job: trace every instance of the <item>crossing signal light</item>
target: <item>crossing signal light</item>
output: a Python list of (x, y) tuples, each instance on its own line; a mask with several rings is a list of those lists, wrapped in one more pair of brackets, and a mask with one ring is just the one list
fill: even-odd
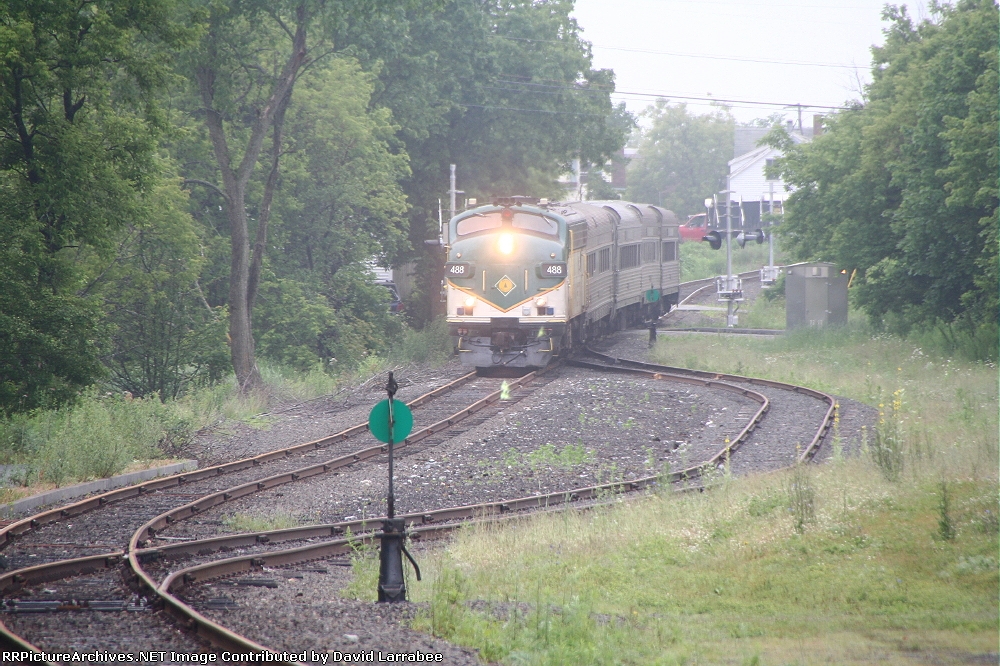
[(765, 237), (765, 235), (762, 229), (758, 229), (754, 232), (749, 234), (742, 232), (736, 238), (738, 244), (741, 248), (745, 247), (746, 243), (751, 240), (755, 240), (759, 244), (763, 244)]
[(719, 250), (722, 245), (722, 235), (717, 231), (714, 230), (707, 233), (701, 240), (709, 243), (710, 247), (714, 250)]

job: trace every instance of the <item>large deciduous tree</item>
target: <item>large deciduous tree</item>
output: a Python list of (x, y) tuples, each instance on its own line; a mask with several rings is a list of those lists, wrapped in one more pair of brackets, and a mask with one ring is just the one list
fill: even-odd
[[(215, 175), (221, 186), (206, 179), (189, 178), (190, 185), (205, 185), (218, 191), (224, 201), (230, 244), (230, 268), (228, 278), (229, 329), (232, 365), (241, 389), (247, 391), (261, 382), (255, 355), (252, 315), (263, 271), (271, 211), (280, 178), (280, 167), (285, 149), (285, 123), (297, 82), (307, 70), (335, 54), (332, 32), (364, 17), (379, 17), (389, 3), (385, 0), (327, 2), (323, 0), (295, 0), (276, 2), (234, 0), (230, 2), (212, 2), (207, 5), (207, 26), (200, 46), (187, 61), (188, 71), (201, 105), (192, 111), (204, 121), (212, 147)], [(262, 160), (266, 175), (259, 189), (253, 180)], [(264, 151), (269, 138), (270, 151)]]
[(404, 185), (410, 206), (410, 240), (420, 257), (418, 297), (410, 314), (418, 325), (430, 316), (429, 304), (438, 298), (440, 254), (423, 246), (423, 240), (437, 237), (438, 201), (446, 196), (450, 162), (458, 166), (459, 187), (469, 196), (514, 195), (561, 196), (557, 180), (575, 158), (599, 166), (624, 145), (634, 123), (624, 106), (611, 103), (614, 81), (612, 71), (594, 69), (589, 44), (582, 39), (569, 0), (448, 0), (356, 21), (336, 34), (338, 43), (351, 45), (361, 62), (379, 74), (371, 106), (391, 109), (413, 173)]
[(83, 0), (71, 3), (12, 0), (0, 7), (0, 196), (4, 202), (0, 214), (0, 411), (8, 412), (53, 404), (68, 398), (102, 372), (98, 359), (102, 336), (97, 303), (86, 294), (86, 276), (79, 270), (78, 257), (90, 249), (111, 258), (117, 231), (136, 217), (147, 189), (159, 174), (153, 159), (162, 119), (155, 98), (167, 75), (162, 46), (178, 44), (184, 36), (170, 0)]
[[(787, 183), (794, 187), (787, 204), (782, 237), (796, 259), (829, 259), (859, 272), (857, 302), (874, 321), (890, 323), (902, 331), (935, 323), (950, 331), (984, 325), (996, 332), (997, 300), (997, 7), (992, 0), (960, 0), (955, 6), (936, 6), (932, 18), (915, 26), (904, 9), (888, 7), (884, 16), (892, 22), (884, 45), (873, 49), (872, 84), (867, 87), (865, 104), (829, 118), (826, 132), (809, 144), (794, 145), (776, 134), (771, 140), (787, 152), (779, 166)], [(995, 334), (983, 352), (995, 356)]]
[(637, 158), (630, 165), (628, 172), (628, 199), (661, 205), (682, 215), (692, 214), (703, 210), (704, 197), (719, 190), (727, 171), (727, 164), (732, 155), (734, 119), (725, 111), (702, 115), (691, 114), (683, 104), (672, 106), (665, 100), (659, 100), (643, 113), (652, 125), (641, 134)]

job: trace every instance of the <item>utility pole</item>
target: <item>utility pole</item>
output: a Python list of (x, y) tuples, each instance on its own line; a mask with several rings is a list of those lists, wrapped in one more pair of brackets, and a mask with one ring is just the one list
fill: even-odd
[(448, 191), (450, 198), (450, 214), (449, 219), (453, 218), (456, 213), (456, 196), (458, 192), (456, 189), (456, 164), (450, 164), (450, 187)]
[[(731, 247), (732, 239), (731, 190), (727, 189), (721, 194), (725, 194), (726, 212), (726, 239), (727, 261), (727, 275), (717, 277), (717, 290), (718, 302), (727, 302), (727, 327), (735, 327), (737, 323), (737, 317), (735, 313), (736, 304), (744, 300), (740, 278), (732, 274), (732, 258)], [(719, 204), (717, 195), (713, 195), (714, 205), (718, 216)]]
[[(767, 288), (772, 286), (777, 282), (778, 274), (778, 270), (774, 265), (773, 217), (774, 211), (774, 180), (769, 180), (769, 205), (768, 210), (772, 218), (768, 223), (768, 230), (769, 258), (768, 265), (760, 270), (760, 279), (762, 288)], [(761, 210), (763, 215), (763, 203), (762, 201)]]

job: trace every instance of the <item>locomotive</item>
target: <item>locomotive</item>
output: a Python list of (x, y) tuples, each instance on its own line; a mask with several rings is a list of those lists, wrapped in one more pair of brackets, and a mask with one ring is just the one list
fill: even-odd
[(596, 201), (561, 203), (513, 196), (461, 212), (450, 220), (447, 227), (445, 277), (448, 327), (463, 364), (480, 368), (499, 366), (540, 368), (565, 349), (608, 332), (652, 320), (679, 302), (678, 219), (671, 211), (652, 205), (615, 201)]

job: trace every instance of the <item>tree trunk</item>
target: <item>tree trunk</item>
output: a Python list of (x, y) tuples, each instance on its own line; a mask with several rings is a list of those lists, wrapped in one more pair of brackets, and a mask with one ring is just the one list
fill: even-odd
[[(227, 201), (227, 214), (231, 244), (231, 261), (229, 303), (229, 330), (232, 364), (242, 393), (247, 393), (261, 384), (261, 378), (255, 359), (251, 314), (256, 293), (266, 237), (267, 214), (276, 179), (281, 136), (280, 128), (296, 77), (306, 61), (306, 26), (308, 18), (303, 4), (296, 8), (296, 28), (289, 57), (275, 83), (268, 100), (258, 111), (252, 126), (249, 140), (238, 167), (234, 169), (222, 117), (215, 105), (215, 83), (219, 61), (216, 47), (220, 36), (216, 30), (210, 30), (207, 39), (207, 56), (204, 64), (197, 69), (196, 77), (204, 106), (205, 120), (218, 164)], [(275, 134), (275, 150), (271, 167), (265, 211), (259, 224), (252, 268), (246, 207), (246, 189), (258, 160), (266, 133), (271, 129)]]

